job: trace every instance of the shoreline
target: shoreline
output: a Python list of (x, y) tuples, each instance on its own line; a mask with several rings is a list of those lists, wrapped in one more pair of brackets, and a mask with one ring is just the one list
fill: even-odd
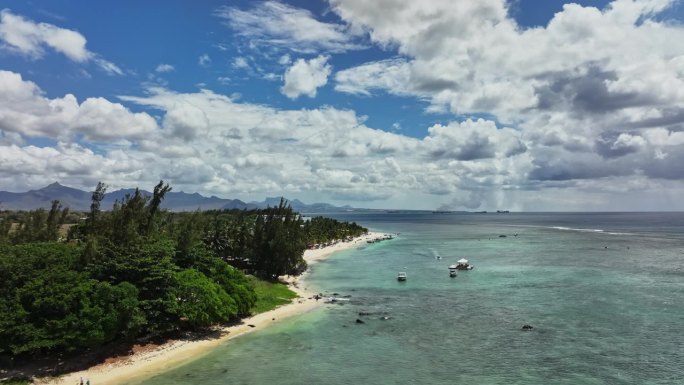
[(136, 351), (135, 346), (132, 354), (125, 356), (111, 357), (102, 363), (82, 371), (72, 372), (56, 377), (44, 377), (35, 379), (33, 384), (54, 385), (79, 383), (80, 379), (90, 379), (91, 384), (102, 385), (117, 385), (125, 382), (142, 380), (199, 358), (229, 340), (266, 327), (281, 320), (311, 311), (323, 305), (324, 301), (316, 301), (313, 297), (316, 293), (309, 291), (304, 285), (305, 279), (309, 272), (311, 266), (337, 252), (358, 247), (370, 240), (382, 237), (384, 233), (370, 232), (347, 242), (342, 242), (319, 249), (305, 250), (303, 257), (310, 267), (303, 274), (297, 277), (285, 277), (288, 288), (296, 293), (298, 297), (291, 302), (266, 312), (242, 319), (239, 324), (221, 327), (216, 330), (220, 337), (209, 339), (204, 338), (172, 340), (156, 346), (145, 345)]

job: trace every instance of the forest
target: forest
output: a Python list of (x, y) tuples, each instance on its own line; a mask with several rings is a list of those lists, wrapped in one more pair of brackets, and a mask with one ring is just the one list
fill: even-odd
[(0, 362), (13, 362), (38, 357), (75, 353), (114, 342), (159, 337), (185, 330), (201, 330), (210, 326), (236, 320), (254, 313), (258, 298), (255, 282), (275, 282), (279, 276), (301, 274), (307, 267), (302, 255), (307, 246), (358, 236), (368, 231), (359, 225), (320, 217), (307, 220), (293, 210), (284, 199), (277, 207), (247, 211), (214, 211), (174, 213), (161, 208), (164, 196), (172, 188), (160, 180), (152, 196), (146, 197), (137, 190), (107, 209), (100, 207), (108, 186), (100, 182), (93, 192), (89, 213), (72, 213), (55, 200), (50, 210), (40, 209), (28, 212), (0, 212)]

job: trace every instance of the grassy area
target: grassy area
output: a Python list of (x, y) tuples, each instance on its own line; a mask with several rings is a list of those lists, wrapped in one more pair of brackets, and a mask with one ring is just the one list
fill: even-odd
[(297, 294), (287, 288), (287, 286), (279, 283), (272, 283), (260, 280), (254, 277), (250, 276), (250, 278), (254, 284), (258, 299), (253, 309), (255, 314), (271, 310), (281, 305), (290, 303), (293, 299), (297, 297)]

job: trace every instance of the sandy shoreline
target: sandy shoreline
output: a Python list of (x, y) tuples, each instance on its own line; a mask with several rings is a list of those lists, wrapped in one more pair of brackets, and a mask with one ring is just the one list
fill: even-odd
[[(254, 330), (259, 330), (271, 324), (295, 315), (302, 314), (322, 305), (324, 301), (317, 301), (312, 298), (315, 293), (307, 291), (303, 284), (307, 271), (301, 276), (288, 279), (290, 288), (300, 296), (291, 303), (249, 318), (243, 319), (241, 324), (222, 328), (218, 331), (221, 336), (210, 339), (184, 340), (173, 340), (152, 348), (148, 347), (129, 356), (113, 358), (111, 362), (106, 362), (82, 371), (69, 373), (58, 377), (36, 379), (35, 384), (78, 384), (81, 378), (90, 380), (92, 385), (114, 385), (147, 378), (200, 357), (226, 341)], [(348, 242), (341, 242), (324, 248), (305, 251), (304, 258), (308, 264), (312, 265), (336, 252), (360, 246), (370, 239), (382, 237), (382, 233), (372, 232)]]

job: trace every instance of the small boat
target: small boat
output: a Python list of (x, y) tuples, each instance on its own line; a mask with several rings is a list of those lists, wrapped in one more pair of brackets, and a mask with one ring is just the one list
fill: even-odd
[(397, 280), (400, 281), (405, 281), (407, 280), (407, 276), (406, 272), (399, 272), (397, 275)]
[(450, 270), (454, 269), (455, 270), (471, 270), (475, 267), (469, 263), (467, 259), (461, 259), (455, 264), (453, 264), (449, 266)]
[(449, 272), (449, 276), (452, 277), (452, 278), (457, 276), (457, 271), (454, 269), (450, 269)]

